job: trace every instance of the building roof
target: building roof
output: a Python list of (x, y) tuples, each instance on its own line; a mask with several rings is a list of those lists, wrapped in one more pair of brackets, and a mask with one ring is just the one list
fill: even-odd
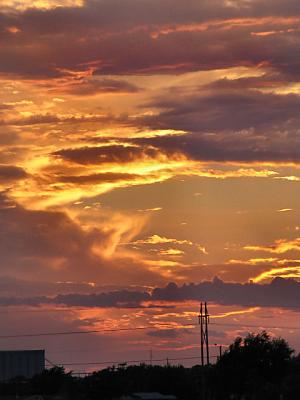
[(45, 350), (43, 349), (29, 349), (31, 350), (26, 349), (28, 350), (0, 350), (0, 353), (28, 353), (26, 354), (32, 353), (36, 353), (45, 352)]
[(146, 400), (176, 400), (176, 396), (170, 395), (164, 395), (160, 393), (156, 392), (135, 392), (137, 393), (133, 393), (129, 398), (135, 399)]

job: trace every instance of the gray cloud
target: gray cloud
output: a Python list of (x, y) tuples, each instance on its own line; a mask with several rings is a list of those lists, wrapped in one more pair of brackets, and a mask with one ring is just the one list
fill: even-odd
[(300, 283), (292, 279), (275, 278), (272, 282), (267, 284), (242, 283), (228, 283), (216, 278), (212, 281), (193, 284), (184, 285), (180, 287), (172, 283), (161, 289), (157, 288), (151, 293), (154, 300), (176, 301), (191, 300), (203, 300), (215, 302), (219, 304), (226, 305), (259, 306), (264, 307), (275, 307), (300, 308)]
[(57, 181), (61, 182), (72, 183), (80, 184), (81, 185), (94, 183), (94, 184), (110, 182), (114, 182), (130, 180), (134, 180), (139, 178), (139, 175), (135, 174), (119, 173), (112, 173), (106, 172), (108, 173), (100, 173), (87, 175), (71, 176), (60, 176), (60, 175), (56, 177)]
[(86, 307), (97, 307), (108, 308), (112, 307), (123, 308), (142, 308), (142, 302), (150, 299), (150, 294), (143, 292), (137, 292), (124, 290), (120, 291), (96, 294), (62, 294), (52, 297), (41, 296), (33, 297), (15, 297), (9, 296), (0, 298), (0, 305), (5, 306), (27, 305), (34, 306), (38, 306), (44, 304), (52, 304), (77, 307), (75, 306)]
[(141, 147), (134, 146), (108, 145), (110, 146), (98, 147), (87, 147), (64, 149), (58, 151), (53, 154), (66, 160), (74, 162), (80, 164), (91, 164), (114, 163), (123, 163), (135, 161), (137, 159), (151, 158), (155, 158), (158, 154), (158, 150), (147, 146)]
[(92, 286), (88, 283), (67, 281), (66, 282), (60, 281), (55, 282), (37, 281), (24, 279), (20, 279), (10, 276), (3, 276), (2, 274), (0, 281), (0, 290), (1, 296), (10, 297), (16, 297), (14, 296), (24, 297), (37, 296), (35, 297), (48, 296), (53, 296), (58, 294), (62, 294), (73, 293), (75, 292), (79, 294), (84, 293), (90, 293), (94, 291), (92, 290), (98, 291), (102, 289), (98, 286)]
[[(299, 35), (298, 29), (282, 34), (259, 37), (251, 35), (252, 31), (264, 30), (267, 23), (257, 26), (249, 24), (237, 24), (226, 30), (221, 26), (210, 26), (200, 31), (178, 31), (153, 38), (153, 33), (172, 26), (238, 18), (281, 17), (268, 23), (268, 30), (282, 31), (280, 18), (300, 16), (299, 4), (294, 0), (289, 0), (283, 5), (282, 1), (240, 1), (233, 5), (222, 0), (202, 1), (190, 0), (188, 6), (181, 0), (142, 0), (106, 1), (86, 1), (85, 7), (61, 7), (47, 11), (34, 9), (12, 14), (2, 13), (0, 19), (0, 27), (3, 37), (0, 48), (1, 72), (18, 75), (24, 78), (53, 78), (63, 76), (71, 76), (67, 70), (77, 71), (99, 63), (95, 74), (123, 74), (161, 72), (172, 72), (226, 68), (238, 65), (257, 65), (264, 62), (298, 79), (300, 60), (297, 50)], [(15, 25), (20, 31), (16, 34), (10, 33), (8, 28)], [(94, 91), (88, 84), (86, 89), (82, 88), (82, 93)]]
[[(159, 127), (171, 126), (172, 128), (183, 129), (194, 132), (233, 131), (244, 130), (242, 129), (277, 127), (283, 126), (288, 123), (296, 125), (299, 117), (297, 111), (300, 104), (300, 96), (292, 94), (286, 95), (266, 94), (256, 91), (249, 90), (244, 92), (232, 90), (224, 91), (216, 90), (210, 93), (205, 93), (200, 88), (197, 92), (190, 95), (186, 95), (179, 90), (170, 91), (165, 95), (151, 101), (147, 106), (157, 107), (163, 110), (156, 116), (150, 116), (145, 118), (145, 122), (149, 121), (149, 124)], [(229, 115), (234, 115), (234, 118), (228, 118)]]
[(54, 302), (57, 303), (72, 306), (99, 307), (107, 307), (134, 308), (141, 307), (141, 303), (145, 301), (150, 300), (151, 296), (145, 292), (137, 292), (124, 290), (122, 291), (111, 292), (105, 293), (88, 295), (84, 295), (78, 296), (77, 294), (61, 295), (54, 298)]
[(103, 284), (107, 284), (111, 282), (125, 284), (129, 282), (138, 284), (142, 284), (151, 281), (160, 281), (159, 275), (141, 268), (140, 264), (127, 257), (110, 260), (101, 255), (99, 250), (96, 254), (93, 250), (94, 246), (100, 248), (112, 245), (112, 241), (116, 232), (114, 228), (103, 230), (99, 228), (92, 228), (84, 231), (79, 224), (63, 212), (53, 211), (38, 211), (25, 209), (17, 204), (12, 203), (3, 192), (0, 197), (0, 248), (1, 256), (0, 269), (2, 275), (16, 276), (26, 280), (28, 276), (34, 276), (37, 281), (90, 281)]
[(147, 335), (152, 337), (156, 337), (164, 339), (175, 339), (181, 336), (184, 332), (174, 329), (158, 329), (160, 330), (151, 331), (147, 332)]
[[(155, 302), (179, 302), (191, 300), (212, 302), (223, 305), (229, 305), (271, 307), (280, 307), (293, 309), (300, 308), (300, 283), (292, 279), (275, 278), (272, 282), (266, 284), (244, 283), (230, 283), (216, 278), (211, 281), (206, 281), (196, 284), (186, 284), (179, 286), (174, 283), (170, 283), (166, 286), (162, 288), (156, 288), (151, 292), (140, 291), (118, 290), (109, 292), (86, 294), (63, 294), (51, 297), (43, 296), (21, 298), (23, 297), (0, 297), (0, 305), (33, 305), (37, 306), (41, 304), (58, 304), (68, 306), (99, 307), (137, 308), (148, 307), (155, 307)], [(147, 301), (147, 305), (142, 304)]]
[(138, 92), (140, 88), (130, 83), (122, 80), (105, 78), (103, 79), (84, 79), (68, 86), (64, 88), (59, 88), (59, 86), (55, 89), (59, 92), (65, 94), (81, 96), (88, 96), (95, 95), (101, 93), (125, 93), (129, 94)]
[[(54, 298), (59, 295), (79, 295), (78, 302), (81, 294), (94, 294), (99, 295), (101, 292), (106, 294), (106, 298), (110, 297), (107, 293), (112, 293), (111, 298), (116, 297), (115, 292), (123, 292), (127, 290), (126, 285), (124, 287), (119, 284), (115, 285), (104, 285), (93, 283), (92, 284), (84, 281), (50, 281), (21, 279), (11, 276), (1, 275), (0, 284), (0, 294), (2, 297), (11, 298), (17, 297), (21, 298), (32, 297), (45, 299), (48, 296)], [(147, 291), (147, 288), (142, 286), (133, 286), (130, 291), (141, 293)]]
[[(0, 127), (0, 146), (6, 146), (4, 147), (11, 145), (15, 143), (20, 139), (19, 134), (10, 128), (6, 127)], [(2, 153), (3, 151), (5, 149), (2, 149)]]
[[(189, 135), (182, 136), (171, 136), (148, 138), (141, 138), (134, 140), (137, 144), (154, 146), (164, 152), (173, 153), (180, 152), (192, 159), (210, 161), (235, 161), (242, 162), (263, 161), (296, 162), (300, 161), (298, 149), (300, 142), (300, 132), (298, 128), (300, 121), (298, 110), (300, 105), (300, 97), (292, 94), (286, 95), (279, 95), (271, 93), (263, 93), (251, 89), (251, 85), (268, 83), (262, 80), (239, 80), (231, 82), (224, 80), (215, 83), (209, 87), (209, 91), (199, 88), (196, 93), (186, 95), (184, 90), (171, 90), (159, 98), (153, 99), (147, 106), (156, 107), (161, 110), (159, 114), (142, 118), (139, 124), (156, 129), (175, 129), (188, 131)], [(249, 88), (242, 88), (243, 84)], [(242, 90), (236, 90), (237, 86)]]

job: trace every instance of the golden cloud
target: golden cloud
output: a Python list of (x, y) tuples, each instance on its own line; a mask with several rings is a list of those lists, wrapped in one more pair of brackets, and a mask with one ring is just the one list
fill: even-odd
[(0, 10), (7, 11), (15, 10), (18, 11), (22, 11), (33, 8), (40, 9), (48, 9), (60, 7), (78, 7), (83, 6), (85, 0), (1, 0)]
[(186, 253), (182, 250), (173, 248), (168, 248), (170, 249), (163, 250), (162, 249), (159, 253), (164, 256), (181, 256), (185, 254)]
[(191, 241), (187, 240), (179, 240), (171, 238), (169, 238), (155, 234), (145, 239), (141, 239), (131, 243), (134, 244), (154, 244), (152, 245), (160, 244), (173, 243), (181, 245), (193, 245), (193, 243)]
[(271, 270), (265, 271), (254, 278), (251, 280), (255, 283), (259, 283), (269, 279), (273, 279), (277, 277), (299, 279), (300, 277), (300, 266), (287, 266), (285, 267), (280, 267), (272, 268)]
[(280, 239), (275, 241), (275, 243), (268, 246), (259, 246), (261, 245), (253, 246), (244, 246), (245, 251), (246, 250), (255, 251), (259, 251), (272, 253), (281, 254), (294, 250), (296, 251), (300, 251), (300, 238), (295, 238), (294, 240)]

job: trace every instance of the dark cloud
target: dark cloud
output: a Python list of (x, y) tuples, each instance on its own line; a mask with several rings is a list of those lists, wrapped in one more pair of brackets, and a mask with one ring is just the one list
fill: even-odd
[[(297, 50), (299, 36), (297, 21), (283, 22), (282, 18), (300, 16), (299, 4), (293, 0), (289, 0), (284, 4), (280, 1), (240, 1), (234, 5), (221, 0), (203, 1), (190, 0), (188, 6), (181, 0), (142, 0), (87, 1), (84, 7), (60, 7), (49, 10), (32, 9), (11, 15), (2, 13), (0, 20), (0, 30), (3, 34), (0, 48), (1, 68), (2, 73), (19, 75), (24, 78), (51, 78), (72, 76), (71, 71), (79, 71), (91, 67), (96, 74), (123, 74), (161, 72), (178, 73), (179, 71), (202, 70), (232, 67), (238, 65), (257, 65), (264, 62), (295, 77), (299, 76), (300, 59)], [(226, 20), (230, 20), (237, 18), (239, 23), (230, 25), (228, 30), (221, 24), (213, 24), (196, 31), (178, 29), (164, 34), (172, 27)], [(260, 30), (278, 31), (278, 35), (260, 36), (250, 35)], [(257, 26), (254, 19), (270, 17), (271, 21), (263, 21)], [(20, 30), (15, 35), (8, 30), (13, 25)], [(88, 84), (82, 93), (96, 90)], [(240, 18), (253, 19), (252, 24), (247, 20), (243, 26)]]
[[(124, 3), (119, 0), (112, 0), (98, 1), (88, 0), (83, 7), (61, 7), (48, 10), (29, 9), (24, 12), (9, 14), (2, 14), (0, 21), (5, 38), (15, 39), (6, 28), (12, 26), (16, 26), (26, 35), (34, 33), (38, 33), (44, 37), (47, 35), (56, 33), (60, 34), (66, 31), (83, 33), (87, 29), (94, 30), (107, 28), (114, 29), (123, 29), (130, 26), (139, 24), (144, 25), (155, 25), (175, 23), (190, 23), (204, 21), (208, 19), (229, 18), (240, 16), (246, 13), (249, 17), (249, 12), (246, 7), (240, 7), (226, 6), (223, 0), (202, 1), (201, 4), (195, 0), (191, 0), (188, 7), (180, 0), (173, 1), (171, 0), (144, 0), (140, 1), (134, 0), (126, 0)], [(276, 6), (272, 10), (266, 11), (270, 14), (276, 14)], [(295, 13), (299, 7), (294, 4), (293, 9)]]
[[(274, 132), (274, 137), (273, 143), (266, 137), (257, 137), (250, 129), (250, 132), (237, 132), (226, 135), (215, 134), (209, 135), (204, 135), (197, 133), (188, 135), (184, 138), (174, 137), (155, 139), (151, 140), (152, 144), (160, 148), (162, 152), (175, 153), (179, 153), (184, 154), (190, 159), (201, 161), (230, 162), (248, 163), (251, 162), (266, 162), (299, 163), (300, 159), (299, 153), (295, 147), (300, 141), (300, 137), (298, 131), (293, 138), (291, 143), (286, 142), (286, 132)], [(266, 143), (270, 144), (269, 148)]]
[(45, 114), (39, 114), (37, 113), (32, 116), (29, 117), (19, 118), (15, 120), (7, 122), (5, 119), (1, 121), (0, 122), (1, 125), (11, 124), (19, 126), (33, 125), (46, 124), (52, 124), (61, 122), (61, 120), (59, 116), (52, 114), (49, 113)]
[[(79, 32), (86, 29), (88, 24), (91, 29), (106, 27), (121, 27), (139, 24), (143, 25), (147, 24), (154, 25), (177, 23), (193, 23), (228, 18), (276, 16), (294, 16), (300, 14), (300, 7), (297, 0), (287, 0), (284, 4), (279, 0), (263, 0), (249, 1), (237, 0), (234, 4), (223, 0), (205, 0), (201, 2), (190, 0), (188, 6), (180, 0), (141, 0), (128, 0), (124, 1), (116, 0), (105, 0), (100, 2), (96, 0), (86, 0), (83, 7), (61, 7), (48, 10), (30, 9), (23, 12), (11, 14), (2, 14), (1, 21), (3, 25), (9, 21), (9, 26), (18, 26), (21, 30), (26, 28), (33, 32), (37, 29), (44, 35), (51, 33), (60, 33), (66, 30), (77, 28)], [(55, 19), (56, 25), (52, 26)], [(16, 25), (18, 21), (22, 23)]]
[(64, 212), (28, 210), (9, 200), (3, 193), (0, 197), (0, 248), (1, 258), (0, 267), (2, 275), (16, 276), (27, 281), (28, 276), (34, 276), (37, 281), (92, 281), (97, 283), (106, 284), (113, 282), (117, 284), (125, 284), (129, 282), (137, 284), (143, 284), (150, 281), (161, 281), (159, 275), (141, 267), (140, 262), (135, 261), (131, 258), (126, 257), (109, 259), (104, 256), (104, 249), (113, 246), (118, 227), (82, 229), (79, 223), (73, 220)]
[[(6, 208), (5, 199), (1, 199), (5, 207), (0, 208), (0, 215), (1, 227), (0, 232), (1, 264), (2, 272), (7, 268), (8, 270), (19, 269), (20, 273), (30, 270), (38, 276), (46, 272), (48, 263), (48, 268), (54, 272), (56, 262), (61, 265), (59, 269), (63, 272), (67, 268), (73, 267), (75, 271), (79, 267), (78, 262), (93, 264), (93, 257), (90, 252), (91, 246), (106, 240), (107, 238), (103, 232), (95, 230), (89, 232), (85, 232), (62, 212), (40, 211), (34, 211), (28, 210), (16, 205), (15, 208)], [(17, 225), (14, 221), (18, 221)]]
[(136, 174), (118, 173), (106, 172), (108, 173), (100, 173), (88, 175), (70, 176), (57, 176), (57, 181), (67, 183), (75, 183), (81, 185), (95, 183), (93, 184), (115, 182), (131, 180), (131, 181), (139, 178), (140, 176)]
[(5, 104), (0, 104), (0, 113), (2, 113), (4, 111), (9, 110), (13, 108), (11, 105)]
[(11, 145), (17, 142), (19, 139), (20, 138), (18, 133), (7, 127), (0, 127), (0, 146), (6, 146)]
[[(300, 121), (298, 110), (300, 106), (300, 97), (294, 94), (284, 95), (279, 95), (272, 93), (263, 93), (257, 90), (242, 88), (241, 85), (250, 85), (257, 81), (246, 81), (240, 80), (229, 83), (227, 79), (213, 84), (208, 92), (200, 88), (195, 93), (186, 95), (183, 90), (171, 90), (164, 96), (153, 100), (148, 106), (156, 107), (162, 110), (159, 114), (142, 118), (139, 124), (155, 129), (173, 129), (186, 131), (190, 133), (183, 136), (171, 136), (135, 139), (135, 143), (142, 145), (154, 146), (164, 152), (173, 153), (180, 152), (195, 160), (251, 162), (256, 161), (300, 162), (299, 153), (297, 149), (300, 144), (300, 132), (298, 128)], [(236, 90), (236, 85), (241, 89)]]
[(102, 93), (104, 94), (109, 93), (125, 93), (123, 94), (135, 93), (139, 91), (138, 87), (128, 82), (121, 80), (104, 78), (104, 79), (83, 80), (62, 88), (58, 86), (54, 89), (61, 93), (65, 94), (81, 96), (87, 96), (94, 95)]
[(23, 168), (9, 165), (0, 165), (0, 183), (4, 183), (11, 182), (24, 179), (28, 176), (26, 172)]
[(25, 305), (38, 306), (44, 304), (52, 304), (77, 307), (77, 306), (84, 307), (95, 307), (108, 308), (112, 307), (123, 308), (139, 308), (143, 307), (141, 303), (150, 299), (150, 294), (143, 292), (137, 292), (125, 290), (113, 292), (96, 294), (63, 294), (52, 297), (41, 296), (33, 297), (4, 297), (0, 298), (0, 305), (5, 306)]
[[(167, 73), (174, 73), (190, 71), (224, 68), (241, 65), (256, 65), (268, 59), (274, 59), (274, 64), (282, 61), (278, 50), (270, 50), (266, 53), (264, 42), (271, 39), (263, 39), (259, 42), (256, 38), (248, 38), (249, 32), (242, 34), (243, 38), (232, 32), (227, 33), (221, 32), (213, 35), (209, 32), (179, 32), (153, 39), (151, 29), (149, 28), (140, 32), (132, 30), (107, 35), (99, 33), (96, 40), (87, 36), (83, 42), (78, 32), (75, 42), (73, 41), (75, 33), (70, 34), (67, 30), (63, 36), (54, 33), (43, 39), (42, 43), (36, 41), (34, 36), (23, 40), (21, 35), (18, 48), (13, 46), (0, 48), (1, 64), (1, 71), (9, 76), (16, 75), (24, 78), (37, 79), (47, 78), (72, 77), (68, 71), (81, 71), (94, 69), (94, 75), (109, 75)], [(281, 39), (283, 46), (288, 46), (291, 53), (295, 47)], [(88, 66), (93, 60), (98, 60), (98, 68)], [(29, 61), (21, 63), (26, 56)], [(295, 55), (290, 63), (297, 57)], [(75, 44), (70, 46), (70, 41)], [(190, 46), (185, 46), (188, 41)], [(30, 43), (31, 47), (26, 46)]]
[(87, 147), (64, 149), (58, 151), (52, 154), (66, 160), (85, 165), (92, 164), (117, 163), (125, 163), (134, 161), (138, 159), (151, 159), (156, 158), (159, 153), (157, 149), (151, 147), (145, 146), (142, 147), (138, 146), (108, 145), (109, 146), (97, 147)]
[[(96, 294), (71, 294), (59, 295), (52, 297), (41, 296), (37, 297), (18, 298), (14, 297), (0, 297), (0, 304), (5, 305), (23, 305), (57, 304), (69, 306), (96, 307), (141, 308), (147, 306), (142, 303), (149, 302), (154, 302), (150, 307), (155, 306), (155, 302), (181, 302), (193, 300), (198, 301), (206, 301), (224, 305), (229, 305), (271, 307), (280, 307), (292, 309), (300, 308), (300, 283), (292, 279), (277, 278), (267, 284), (244, 283), (246, 284), (224, 282), (216, 277), (213, 281), (206, 281), (196, 284), (185, 284), (182, 286), (178, 286), (174, 283), (169, 283), (166, 287), (153, 289), (152, 293), (140, 291), (134, 291), (122, 290)], [(163, 336), (165, 331), (160, 331)], [(172, 335), (176, 335), (175, 331)]]
[(24, 305), (25, 306), (37, 306), (46, 303), (48, 303), (48, 299), (42, 296), (40, 297), (29, 297), (25, 298), (13, 297), (9, 297), (1, 298), (0, 301), (0, 305), (5, 307), (6, 306), (20, 306)]
[[(186, 88), (172, 88), (142, 106), (146, 109), (154, 107), (160, 111), (156, 114), (137, 118), (133, 121), (142, 129), (170, 129), (187, 131), (186, 135), (161, 136), (131, 139), (132, 146), (116, 145), (98, 146), (64, 149), (57, 151), (54, 155), (69, 161), (81, 164), (96, 164), (117, 162), (126, 163), (139, 159), (156, 158), (160, 153), (176, 159), (180, 153), (190, 159), (202, 161), (215, 161), (219, 162), (228, 161), (244, 163), (253, 162), (269, 162), (298, 163), (300, 159), (298, 149), (300, 145), (300, 119), (298, 111), (300, 107), (300, 96), (292, 94), (263, 93), (257, 89), (269, 88), (280, 83), (282, 78), (280, 74), (256, 78), (248, 78), (231, 80), (225, 79), (217, 81), (203, 87), (196, 87), (192, 93), (187, 93)], [(98, 139), (99, 144), (103, 141), (109, 143), (107, 139)], [(123, 124), (128, 124), (128, 118), (124, 117)]]
[(20, 279), (10, 276), (1, 276), (0, 283), (0, 290), (1, 296), (9, 297), (13, 297), (17, 296), (21, 297), (38, 296), (53, 296), (58, 294), (77, 293), (90, 293), (94, 290), (97, 291), (101, 290), (99, 286), (95, 287), (87, 283), (81, 282), (75, 282), (69, 281), (65, 282), (61, 281), (55, 282), (48, 282)]
[(270, 284), (240, 283), (228, 283), (216, 278), (210, 282), (204, 282), (197, 284), (188, 284), (180, 287), (173, 283), (171, 283), (164, 288), (157, 288), (152, 291), (152, 299), (157, 300), (171, 301), (198, 300), (203, 300), (215, 302), (219, 304), (226, 305), (256, 306), (267, 307), (275, 307), (300, 308), (300, 283), (291, 279), (275, 278)]
[[(0, 284), (0, 295), (7, 298), (20, 297), (24, 298), (28, 297), (45, 298), (48, 296), (54, 298), (59, 295), (72, 295), (69, 299), (71, 305), (71, 301), (74, 296), (74, 301), (80, 301), (79, 300), (81, 294), (97, 294), (100, 302), (101, 300), (98, 294), (103, 293), (106, 295), (102, 298), (116, 298), (119, 302), (121, 299), (114, 293), (119, 292), (124, 294), (128, 289), (128, 285), (121, 286), (120, 284), (116, 285), (104, 285), (82, 281), (56, 281), (52, 282), (50, 281), (21, 279), (11, 276), (1, 275)], [(146, 293), (147, 288), (142, 286), (133, 286), (131, 289), (132, 292), (142, 293)], [(139, 297), (133, 293), (132, 299)], [(76, 295), (79, 295), (79, 296), (76, 300)], [(86, 301), (91, 303), (90, 299)], [(125, 301), (129, 301), (128, 297)], [(112, 295), (108, 295), (109, 292)]]
[(80, 296), (76, 294), (64, 295), (60, 295), (54, 298), (53, 302), (70, 306), (100, 307), (107, 307), (134, 308), (141, 307), (141, 303), (145, 301), (150, 300), (151, 296), (145, 292), (137, 292), (124, 290), (120, 291), (105, 293), (88, 295), (84, 295)]
[[(288, 124), (294, 128), (297, 126), (299, 117), (297, 112), (300, 104), (300, 96), (292, 94), (285, 95), (265, 94), (258, 91), (236, 91), (234, 90), (222, 92), (217, 90), (212, 93), (204, 93), (200, 88), (197, 92), (190, 95), (186, 95), (177, 89), (169, 91), (166, 95), (152, 101), (149, 106), (160, 108), (162, 111), (156, 116), (149, 116), (145, 119), (145, 123), (149, 122), (153, 126), (159, 128), (164, 128), (168, 126), (171, 128), (181, 129), (193, 132), (236, 131), (251, 129), (276, 128), (283, 127)], [(234, 119), (228, 117), (234, 115)]]
[(164, 339), (175, 339), (181, 336), (184, 332), (174, 329), (157, 329), (159, 330), (151, 331), (147, 332), (147, 335), (152, 337), (156, 337)]
[(214, 81), (204, 86), (204, 89), (209, 89), (227, 91), (231, 92), (235, 90), (237, 91), (246, 90), (270, 89), (274, 89), (279, 86), (283, 86), (288, 84), (288, 78), (287, 80), (283, 74), (273, 73), (270, 71), (262, 76), (256, 77), (251, 77), (232, 79), (225, 78)]

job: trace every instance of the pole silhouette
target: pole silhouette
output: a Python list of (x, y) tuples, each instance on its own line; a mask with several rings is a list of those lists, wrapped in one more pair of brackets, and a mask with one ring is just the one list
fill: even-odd
[(208, 327), (209, 321), (209, 316), (208, 312), (207, 303), (206, 302), (202, 303), (201, 301), (200, 306), (200, 312), (198, 318), (199, 323), (200, 327), (200, 333), (201, 355), (201, 364), (202, 366), (210, 364), (209, 343)]

